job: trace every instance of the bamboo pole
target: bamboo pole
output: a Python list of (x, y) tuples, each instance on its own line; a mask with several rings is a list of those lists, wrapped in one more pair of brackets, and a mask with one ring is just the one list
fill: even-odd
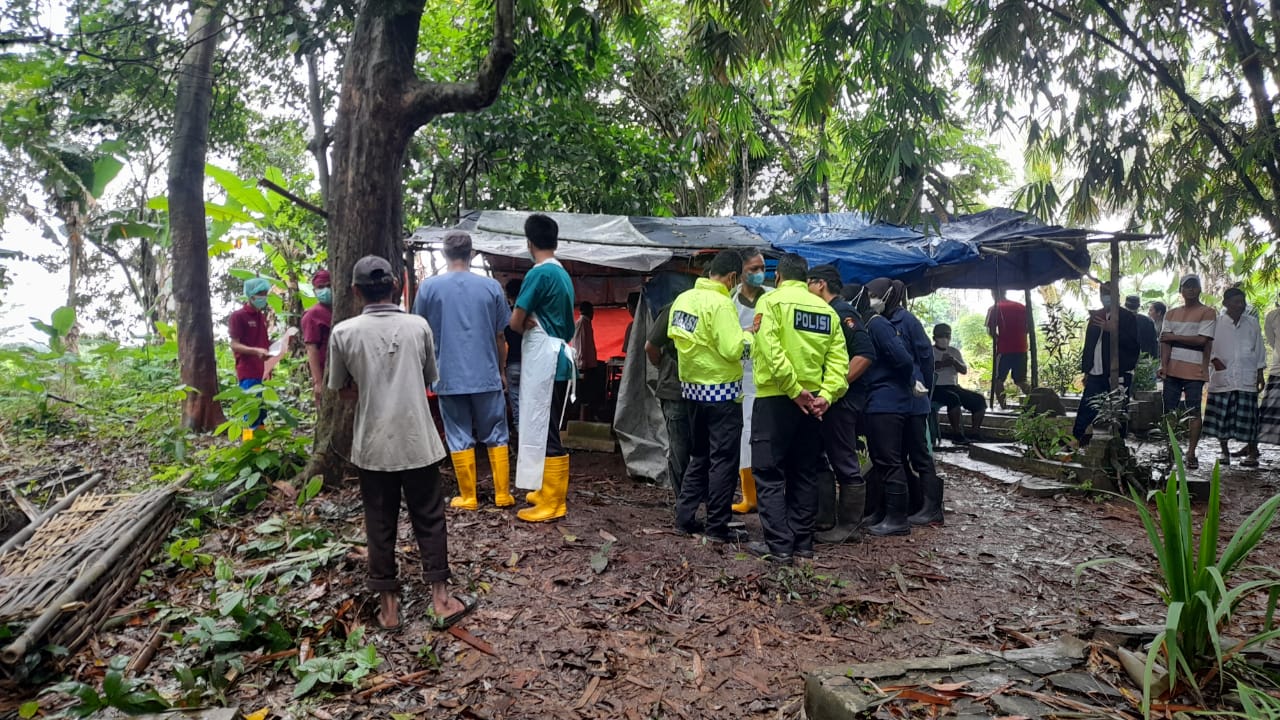
[(1033, 301), (1031, 289), (1024, 289), (1024, 299), (1026, 311), (1030, 361), (1030, 381), (1032, 388), (1039, 387), (1038, 349), (1036, 327), (1033, 310)]
[(73, 603), (111, 568), (125, 551), (134, 546), (137, 541), (151, 526), (158, 516), (164, 512), (176, 493), (193, 476), (194, 470), (190, 470), (165, 490), (168, 495), (167, 501), (154, 503), (141, 517), (89, 566), (82, 571), (77, 579), (52, 602), (45, 609), (24, 631), (0, 652), (0, 662), (12, 666), (24, 658), (29, 649), (57, 619), (63, 612), (63, 608)]
[[(105, 476), (101, 473), (96, 473), (87, 480), (79, 485), (56, 504), (34, 519), (21, 530), (0, 546), (0, 557), (28, 540), (45, 521), (71, 504), (77, 497), (98, 484)], [(0, 568), (1, 575), (4, 568)]]

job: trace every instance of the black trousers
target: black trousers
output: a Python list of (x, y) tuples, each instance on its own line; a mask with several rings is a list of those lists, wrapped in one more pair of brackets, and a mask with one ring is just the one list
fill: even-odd
[(904, 445), (903, 454), (910, 468), (907, 476), (909, 487), (909, 511), (913, 514), (921, 509), (923, 502), (923, 487), (936, 481), (937, 474), (928, 433), (928, 415), (907, 416), (907, 431), (904, 436)]
[(820, 422), (823, 445), (829, 463), (839, 485), (843, 486), (863, 483), (857, 451), (858, 412), (852, 404), (842, 400), (829, 408)]
[(690, 411), (691, 438), (689, 461), (681, 482), (676, 511), (677, 527), (692, 529), (696, 527), (696, 516), (700, 505), (706, 504), (706, 530), (708, 534), (727, 535), (734, 491), (737, 486), (742, 426), (742, 413), (740, 404), (732, 401), (711, 403), (692, 401), (688, 403)]
[(907, 493), (907, 480), (904, 467), (904, 435), (907, 431), (907, 415), (877, 413), (866, 415), (866, 434), (873, 470), (867, 481), (868, 485), (866, 515), (874, 515), (883, 509), (886, 488), (893, 488), (895, 492)]
[(384, 472), (359, 469), (360, 486), (366, 524), (368, 567), (368, 588), (373, 591), (395, 591), (399, 589), (395, 552), (402, 493), (407, 505), (414, 536), (418, 546), (423, 568), (423, 579), (428, 582), (449, 580), (447, 529), (438, 464), (404, 471)]
[(751, 432), (752, 470), (756, 482), (759, 515), (765, 541), (773, 554), (788, 554), (812, 548), (817, 501), (816, 477), (820, 467), (822, 452), (822, 434), (819, 420), (805, 413), (790, 399), (784, 396), (755, 398)]
[(555, 381), (553, 389), (553, 394), (548, 423), (548, 430), (545, 457), (554, 457), (563, 456), (568, 454), (561, 442), (560, 431), (560, 425), (566, 405), (567, 381)]
[[(1110, 392), (1110, 374), (1102, 375), (1086, 374), (1082, 396), (1077, 410), (1077, 414), (1073, 429), (1073, 436), (1079, 441), (1084, 440), (1086, 432), (1091, 424), (1096, 418), (1098, 411), (1092, 402), (1095, 397)], [(1120, 380), (1128, 395), (1132, 395), (1132, 373), (1121, 373)], [(1125, 436), (1127, 429), (1127, 424), (1122, 424), (1120, 430), (1121, 437)]]

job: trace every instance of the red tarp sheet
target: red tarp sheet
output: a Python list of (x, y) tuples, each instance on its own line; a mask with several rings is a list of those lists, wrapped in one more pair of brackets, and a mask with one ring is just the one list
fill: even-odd
[[(604, 308), (596, 307), (594, 313), (593, 326), (598, 358), (602, 362), (606, 362), (611, 358), (624, 356), (623, 343), (626, 329), (633, 319), (625, 307), (617, 308)], [(579, 315), (575, 310), (575, 322)]]

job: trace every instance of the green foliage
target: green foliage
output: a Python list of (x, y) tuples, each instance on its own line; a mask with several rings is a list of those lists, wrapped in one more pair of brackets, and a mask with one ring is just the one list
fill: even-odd
[(74, 717), (87, 717), (109, 708), (113, 708), (130, 715), (161, 712), (169, 709), (169, 705), (154, 689), (150, 689), (143, 680), (126, 677), (125, 671), (130, 658), (126, 656), (116, 655), (109, 660), (107, 670), (104, 676), (101, 694), (95, 687), (76, 681), (63, 682), (50, 687), (45, 692), (65, 693), (74, 696), (78, 701), (65, 711)]
[(1157, 373), (1159, 366), (1159, 360), (1148, 356), (1141, 356), (1133, 374), (1133, 389), (1137, 392), (1150, 392), (1157, 390)]
[(1013, 432), (1015, 440), (1022, 448), (1025, 456), (1043, 459), (1056, 459), (1058, 455), (1070, 448), (1073, 439), (1060, 417), (1056, 418), (1047, 413), (1038, 413), (1031, 407), (1025, 407), (1015, 420)]
[(1046, 320), (1041, 324), (1043, 355), (1039, 373), (1040, 386), (1049, 388), (1062, 395), (1075, 388), (1080, 374), (1081, 337), (1079, 332), (1083, 322), (1073, 316), (1060, 301), (1045, 303)]
[[(1280, 572), (1276, 568), (1244, 565), (1250, 554), (1260, 546), (1280, 509), (1280, 495), (1273, 496), (1251, 512), (1219, 552), (1220, 498), (1221, 494), (1220, 467), (1212, 471), (1209, 499), (1197, 538), (1186, 472), (1175, 445), (1175, 470), (1171, 472), (1164, 489), (1152, 493), (1156, 512), (1149, 510), (1147, 499), (1137, 492), (1131, 494), (1153, 549), (1168, 610), (1163, 630), (1157, 635), (1147, 659), (1143, 699), (1144, 713), (1150, 711), (1154, 665), (1161, 656), (1174, 682), (1199, 698), (1205, 671), (1213, 668), (1221, 678), (1227, 662), (1243, 649), (1262, 645), (1280, 636), (1275, 620), (1277, 601), (1280, 597)], [(1267, 597), (1262, 631), (1240, 641), (1236, 646), (1225, 647), (1220, 633), (1233, 620), (1242, 602), (1260, 595)], [(1255, 578), (1227, 585), (1243, 572)]]
[(214, 563), (212, 554), (198, 552), (201, 542), (200, 538), (196, 537), (180, 538), (173, 541), (167, 546), (166, 551), (170, 561), (185, 569), (190, 570), (207, 567)]
[(382, 664), (383, 660), (378, 655), (376, 645), (363, 643), (364, 628), (358, 628), (348, 636), (343, 650), (328, 656), (314, 657), (298, 665), (295, 670), (299, 680), (294, 689), (293, 697), (298, 698), (306, 695), (314, 690), (317, 685), (345, 685), (349, 687), (356, 687), (362, 679)]

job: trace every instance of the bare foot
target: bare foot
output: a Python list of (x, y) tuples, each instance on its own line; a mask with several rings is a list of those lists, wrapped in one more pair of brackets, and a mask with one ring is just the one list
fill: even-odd
[(433, 608), (436, 615), (442, 617), (447, 617), (463, 610), (466, 607), (458, 599), (451, 595), (445, 595), (443, 599), (437, 597), (433, 603)]
[(380, 592), (379, 604), (378, 621), (381, 627), (389, 629), (398, 627), (400, 623), (399, 603), (399, 599), (397, 594), (393, 592)]

